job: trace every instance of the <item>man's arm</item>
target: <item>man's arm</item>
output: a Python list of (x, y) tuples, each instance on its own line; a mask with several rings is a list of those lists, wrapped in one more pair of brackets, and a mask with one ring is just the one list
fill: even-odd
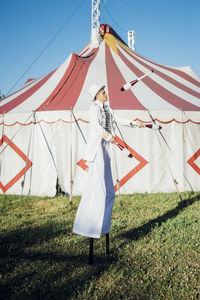
[(116, 118), (114, 118), (116, 122), (122, 125), (134, 127), (137, 127), (142, 128), (146, 126), (141, 122), (137, 121), (129, 120), (122, 118), (121, 118), (117, 116), (114, 117)]

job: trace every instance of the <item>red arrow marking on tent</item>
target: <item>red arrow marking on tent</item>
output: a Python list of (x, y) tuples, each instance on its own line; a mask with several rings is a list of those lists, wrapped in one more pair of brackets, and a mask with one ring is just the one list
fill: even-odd
[(194, 162), (200, 155), (200, 148), (187, 162), (200, 176), (200, 167), (197, 166)]
[(29, 160), (27, 160), (27, 156), (9, 139), (5, 134), (0, 141), (0, 147), (4, 142), (8, 144), (9, 147), (13, 149), (15, 153), (19, 155), (25, 162), (27, 161), (27, 167), (25, 167), (19, 172), (4, 186), (0, 180), (0, 187), (1, 189), (4, 193), (14, 185), (25, 173), (25, 171), (27, 172), (31, 167), (33, 163), (28, 159)]
[(85, 160), (81, 159), (78, 163), (77, 161), (77, 165), (81, 167), (83, 170), (88, 171), (88, 165), (86, 164), (87, 160)]
[[(133, 156), (133, 157), (140, 163), (136, 166), (129, 172), (120, 180), (118, 185), (115, 185), (115, 192), (121, 187), (135, 175), (147, 164), (148, 164), (148, 161), (147, 161), (140, 155), (134, 150), (129, 146), (122, 141), (117, 135), (115, 138), (118, 143), (122, 145), (130, 151)], [(86, 171), (88, 171), (88, 165), (86, 164), (86, 160), (81, 159), (78, 163), (76, 164)]]

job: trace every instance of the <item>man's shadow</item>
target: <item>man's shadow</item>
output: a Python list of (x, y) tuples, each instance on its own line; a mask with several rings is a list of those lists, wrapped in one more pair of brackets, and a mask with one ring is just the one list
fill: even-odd
[[(89, 284), (93, 277), (98, 279), (103, 272), (107, 270), (110, 264), (117, 261), (117, 257), (111, 257), (105, 258), (104, 249), (95, 254), (94, 263), (93, 267), (88, 265), (89, 243), (89, 239), (85, 238), (80, 238), (71, 243), (72, 247), (67, 244), (71, 242), (66, 238), (63, 250), (58, 247), (58, 252), (54, 248), (53, 241), (59, 245), (59, 240), (71, 235), (71, 222), (67, 221), (54, 224), (53, 220), (45, 223), (34, 227), (29, 226), (22, 228), (18, 228), (9, 232), (0, 234), (0, 264), (1, 274), (4, 279), (3, 285), (0, 284), (1, 293), (0, 294), (0, 299), (63, 299), (67, 299), (71, 297), (76, 297), (79, 291), (84, 291), (85, 285)], [(52, 248), (46, 247), (51, 244)], [(28, 282), (32, 282), (31, 286)]]
[(169, 219), (175, 218), (179, 213), (189, 206), (198, 201), (200, 201), (200, 195), (194, 196), (190, 195), (188, 200), (186, 199), (178, 203), (178, 205), (173, 209), (168, 211), (164, 214), (163, 215), (151, 220), (139, 227), (129, 230), (125, 231), (120, 234), (115, 236), (115, 239), (121, 238), (125, 238), (126, 240), (120, 245), (116, 248), (118, 249), (124, 246), (128, 243), (132, 241), (136, 241), (141, 238), (150, 233), (155, 227), (159, 227)]

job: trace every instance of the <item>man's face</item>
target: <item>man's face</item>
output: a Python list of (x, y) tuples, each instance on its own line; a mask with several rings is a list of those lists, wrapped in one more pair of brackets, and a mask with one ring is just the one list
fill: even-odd
[(107, 101), (107, 95), (104, 89), (102, 89), (97, 93), (96, 98), (97, 100), (103, 103), (106, 101)]

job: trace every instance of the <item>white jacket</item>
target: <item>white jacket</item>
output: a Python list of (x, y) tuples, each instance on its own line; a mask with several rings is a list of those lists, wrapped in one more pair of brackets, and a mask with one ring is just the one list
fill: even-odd
[(100, 101), (96, 100), (92, 105), (89, 110), (89, 133), (86, 150), (84, 157), (87, 161), (92, 162), (94, 159), (96, 155), (99, 145), (101, 142), (102, 138), (108, 141), (114, 136), (115, 136), (115, 123), (118, 122), (123, 125), (137, 125), (137, 122), (132, 122), (132, 121), (116, 117), (112, 109), (108, 108), (111, 114), (111, 117), (112, 131), (110, 135), (107, 131), (106, 132), (102, 125), (102, 119), (103, 105)]

